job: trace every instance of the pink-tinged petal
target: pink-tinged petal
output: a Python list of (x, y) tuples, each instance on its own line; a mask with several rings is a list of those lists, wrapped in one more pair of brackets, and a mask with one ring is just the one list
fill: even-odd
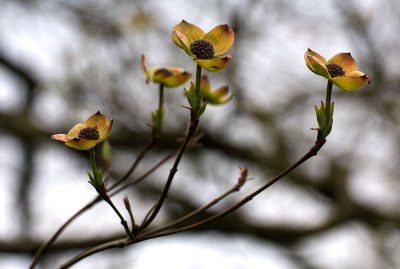
[(332, 79), (324, 63), (318, 58), (312, 55), (307, 55), (306, 58), (306, 64), (307, 66), (310, 70), (318, 75), (322, 76), (329, 80), (331, 80)]
[(336, 64), (342, 67), (345, 72), (346, 76), (347, 74), (347, 73), (358, 70), (358, 67), (356, 62), (352, 56), (351, 57), (351, 53), (339, 53), (332, 57), (328, 62), (328, 64), (332, 64), (330, 63)]
[(69, 139), (66, 134), (55, 134), (51, 136), (51, 139), (63, 142), (67, 142)]
[(177, 31), (173, 31), (172, 34), (172, 40), (176, 45), (184, 50), (189, 56), (194, 57), (195, 57), (194, 54), (191, 53), (190, 48), (190, 42), (186, 37), (186, 36), (181, 33)]
[(353, 91), (358, 89), (370, 81), (367, 75), (366, 75), (359, 71), (353, 71), (353, 76), (339, 76), (332, 79), (333, 84), (345, 91)]
[[(184, 20), (182, 20), (179, 24), (175, 25), (175, 27), (171, 30), (174, 32), (178, 32), (185, 36), (189, 43), (189, 46), (195, 41), (199, 39), (203, 39), (204, 35), (205, 34), (203, 30), (195, 25), (188, 22)], [(175, 41), (174, 42), (176, 45)]]
[(221, 56), (226, 54), (232, 46), (234, 42), (234, 33), (232, 29), (226, 24), (222, 25), (219, 25), (214, 28), (209, 32), (205, 34), (204, 39), (210, 42), (212, 45), (214, 49), (214, 55), (217, 56)]
[(145, 56), (143, 53), (141, 56), (141, 67), (146, 76), (146, 83), (149, 83), (150, 79), (149, 70), (146, 64), (145, 57)]
[(230, 55), (228, 55), (222, 58), (202, 59), (194, 59), (194, 61), (202, 67), (211, 72), (216, 72), (221, 70), (225, 68), (232, 58)]

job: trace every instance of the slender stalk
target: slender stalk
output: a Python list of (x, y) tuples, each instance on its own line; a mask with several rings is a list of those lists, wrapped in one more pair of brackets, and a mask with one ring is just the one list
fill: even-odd
[(328, 81), (327, 85), (326, 98), (325, 106), (326, 108), (326, 121), (327, 125), (331, 120), (330, 117), (331, 103), (332, 89), (333, 85), (332, 82)]
[[(31, 262), (29, 269), (34, 269), (43, 255), (54, 243), (58, 238), (66, 229), (69, 225), (73, 222), (81, 215), (100, 201), (102, 200), (99, 194), (95, 198), (84, 206), (67, 220), (44, 244), (42, 244), (35, 254)], [(111, 193), (110, 196), (111, 197), (125, 189), (131, 186), (135, 185), (140, 182), (146, 178), (155, 171), (163, 164), (173, 156), (176, 154), (173, 153), (166, 156), (166, 157), (156, 164), (141, 176), (136, 179), (135, 181), (127, 183)], [(151, 142), (148, 146), (137, 159), (132, 167), (131, 174), (139, 161), (139, 159), (143, 157), (146, 151), (151, 147), (152, 143)], [(127, 173), (120, 179), (129, 179), (129, 173)]]
[(193, 217), (205, 211), (209, 208), (213, 206), (231, 194), (239, 190), (238, 186), (236, 184), (235, 186), (226, 191), (221, 195), (210, 202), (197, 209), (182, 217), (166, 225), (148, 232), (148, 233), (142, 235), (144, 238), (146, 235), (154, 234), (162, 231), (167, 230), (182, 223), (183, 223)]
[(200, 86), (201, 84), (201, 78), (202, 68), (201, 66), (197, 64), (196, 69), (196, 85), (195, 83), (196, 91), (196, 96), (199, 104), (201, 104), (202, 99)]
[(119, 239), (99, 245), (84, 251), (74, 257), (59, 267), (59, 269), (65, 269), (70, 267), (81, 260), (98, 252), (113, 248), (119, 247), (121, 248), (126, 246), (132, 243), (132, 240), (128, 238), (121, 238), (123, 239)]
[(90, 160), (92, 172), (94, 177), (95, 177), (96, 180), (97, 178), (97, 167), (95, 157), (95, 150), (96, 149), (93, 148), (89, 149)]
[(142, 150), (128, 171), (118, 180), (110, 187), (106, 189), (109, 191), (114, 189), (129, 178), (135, 170), (139, 164), (141, 160), (145, 157), (146, 153), (156, 144), (157, 140), (153, 135), (151, 139), (149, 142), (146, 147)]
[(161, 112), (159, 113), (163, 113), (164, 103), (164, 85), (160, 83), (159, 86), (159, 106), (158, 110)]
[[(192, 110), (191, 117), (189, 127), (184, 142), (181, 147), (179, 152), (171, 169), (165, 185), (161, 195), (155, 206), (152, 207), (144, 219), (141, 226), (139, 227), (139, 231), (144, 230), (155, 218), (158, 214), (166, 198), (174, 177), (178, 169), (179, 164), (185, 150), (186, 150), (187, 146), (194, 135), (195, 135), (199, 121), (197, 112), (195, 116)], [(196, 80), (195, 84), (196, 86), (197, 108), (198, 111), (202, 104), (202, 97), (200, 85), (201, 85), (201, 74), (202, 68), (199, 64), (196, 67)]]
[(105, 197), (103, 197), (104, 201), (108, 203), (112, 208), (116, 214), (117, 214), (120, 219), (121, 223), (129, 237), (130, 237), (133, 241), (134, 237), (131, 230), (129, 228), (126, 221), (123, 217), (122, 215), (114, 204), (111, 200), (109, 196), (108, 195)]
[(83, 207), (68, 219), (53, 235), (50, 239), (43, 244), (41, 246), (37, 251), (34, 256), (31, 262), (29, 269), (34, 269), (45, 252), (58, 238), (70, 224), (87, 210), (94, 206), (97, 202), (101, 201), (101, 199), (99, 195)]
[(124, 201), (125, 207), (129, 214), (131, 223), (132, 230), (133, 232), (136, 228), (135, 218), (134, 217), (131, 206), (129, 199), (127, 195), (125, 195)]
[(95, 180), (97, 185), (94, 185), (96, 189), (96, 190), (100, 195), (103, 200), (110, 205), (119, 218), (121, 223), (125, 230), (128, 235), (133, 239), (134, 239), (132, 232), (129, 228), (126, 221), (122, 215), (112, 201), (107, 192), (104, 186), (102, 175), (99, 175), (99, 173), (96, 164), (95, 156), (95, 152), (94, 148), (90, 148), (92, 149), (89, 149), (90, 156), (90, 160), (92, 169), (93, 176)]
[(318, 151), (322, 148), (326, 141), (325, 139), (321, 140), (317, 140), (312, 148), (301, 158), (274, 178), (258, 189), (231, 207), (213, 216), (193, 224), (178, 228), (173, 230), (156, 233), (145, 233), (136, 237), (134, 241), (128, 238), (114, 240), (88, 249), (80, 253), (62, 265), (59, 269), (64, 269), (68, 268), (79, 261), (85, 258), (108, 249), (116, 248), (120, 248), (146, 240), (178, 233), (200, 226), (225, 216), (233, 212), (251, 200), (260, 193), (268, 188), (312, 157), (317, 155)]
[(326, 140), (317, 140), (312, 148), (305, 155), (292, 165), (284, 170), (277, 176), (255, 191), (234, 205), (227, 209), (213, 216), (195, 223), (182, 227), (172, 230), (153, 234), (147, 233), (137, 237), (135, 241), (141, 241), (145, 240), (164, 236), (181, 232), (195, 228), (221, 218), (235, 211), (242, 206), (253, 199), (256, 196), (268, 188), (295, 169), (306, 161), (312, 157), (317, 155), (318, 152), (322, 147), (325, 144)]
[(180, 149), (173, 165), (171, 169), (165, 185), (161, 195), (158, 201), (152, 210), (152, 213), (146, 218), (144, 220), (142, 224), (139, 229), (139, 230), (143, 230), (144, 229), (152, 222), (159, 212), (166, 198), (174, 177), (178, 169), (179, 164), (184, 152), (186, 149), (191, 139), (194, 135), (197, 129), (198, 124), (198, 120), (195, 120), (191, 119), (187, 134), (185, 140)]

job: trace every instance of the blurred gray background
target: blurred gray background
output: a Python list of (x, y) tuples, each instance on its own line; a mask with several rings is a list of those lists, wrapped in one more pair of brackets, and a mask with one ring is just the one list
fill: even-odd
[[(333, 130), (326, 145), (317, 156), (232, 215), (193, 231), (94, 255), (73, 268), (182, 268), (371, 269), (400, 269), (399, 151), (400, 129), (399, 91), (400, 87), (400, 5), (398, 1), (349, 0), (345, 1), (293, 0), (204, 1), (162, 0), (125, 1), (93, 0), (72, 1), (56, 0), (12, 1), (0, 0), (0, 268), (26, 268), (36, 250), (65, 220), (96, 195), (85, 177), (89, 164), (86, 155), (49, 139), (52, 134), (65, 132), (98, 110), (115, 120), (110, 141), (113, 147), (112, 171), (115, 179), (126, 171), (149, 139), (150, 111), (157, 109), (158, 92), (155, 84), (146, 85), (140, 66), (140, 54), (145, 53), (149, 65), (167, 65), (180, 66), (194, 73), (195, 67), (191, 59), (170, 41), (171, 28), (184, 19), (208, 31), (218, 24), (228, 23), (236, 33), (235, 43), (229, 54), (234, 58), (225, 71), (209, 74), (213, 89), (227, 84), (235, 97), (228, 105), (208, 108), (201, 120), (202, 148), (191, 150), (184, 156), (166, 204), (154, 225), (163, 224), (210, 201), (234, 184), (239, 174), (238, 166), (248, 166), (253, 179), (239, 192), (205, 214), (213, 214), (239, 200), (295, 161), (312, 146), (316, 133), (309, 128), (316, 127), (314, 109), (325, 97), (326, 80), (309, 72), (302, 56), (308, 47), (328, 58), (339, 52), (351, 52), (362, 70), (372, 79), (371, 85), (351, 93), (334, 88), (335, 113)], [(43, 258), (39, 268), (55, 268), (83, 249), (106, 239), (122, 236), (123, 230), (110, 208), (102, 203), (73, 223)], [(187, 103), (180, 88), (166, 91), (166, 117), (164, 136), (134, 174), (139, 175), (156, 162), (178, 147), (187, 125), (188, 111), (181, 106)], [(169, 162), (141, 184), (113, 199), (123, 209), (122, 198), (125, 193), (130, 197), (136, 218), (141, 219), (157, 198), (173, 162)]]

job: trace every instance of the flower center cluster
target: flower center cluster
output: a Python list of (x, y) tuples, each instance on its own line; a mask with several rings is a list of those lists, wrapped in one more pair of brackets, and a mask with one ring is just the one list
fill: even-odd
[(98, 133), (97, 127), (88, 127), (81, 130), (78, 135), (78, 138), (82, 139), (91, 140), (98, 140), (100, 136), (99, 131)]
[(203, 39), (201, 39), (194, 41), (190, 46), (190, 51), (199, 59), (209, 59), (213, 58), (214, 54), (214, 49), (211, 43)]
[(326, 67), (328, 71), (332, 78), (339, 76), (344, 76), (345, 74), (344, 70), (343, 69), (340, 65), (332, 63), (333, 64), (327, 64)]

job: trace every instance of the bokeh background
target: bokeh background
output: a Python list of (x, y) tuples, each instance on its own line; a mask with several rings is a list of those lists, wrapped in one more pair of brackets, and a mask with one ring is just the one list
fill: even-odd
[[(335, 103), (334, 127), (326, 145), (318, 155), (232, 215), (192, 231), (97, 254), (77, 264), (74, 268), (194, 268), (354, 269), (400, 269), (399, 123), (400, 55), (400, 6), (397, 1), (348, 0), (344, 1), (294, 0), (223, 0), (219, 1), (93, 0), (72, 1), (58, 0), (0, 0), (0, 268), (27, 268), (36, 250), (69, 217), (96, 195), (87, 181), (86, 172), (89, 167), (87, 155), (50, 140), (51, 134), (65, 132), (98, 110), (114, 119), (115, 125), (110, 140), (113, 147), (112, 173), (115, 179), (126, 171), (149, 139), (150, 111), (157, 109), (158, 90), (155, 84), (146, 85), (140, 66), (140, 55), (144, 53), (150, 66), (159, 64), (181, 66), (194, 73), (195, 67), (191, 59), (170, 41), (172, 27), (184, 19), (208, 31), (216, 25), (227, 23), (235, 30), (236, 38), (231, 54), (234, 58), (225, 71), (209, 74), (213, 88), (228, 85), (235, 98), (227, 105), (208, 108), (201, 120), (202, 147), (186, 152), (166, 203), (154, 226), (163, 224), (210, 201), (235, 183), (241, 166), (249, 167), (252, 178), (241, 191), (206, 213), (213, 214), (237, 201), (294, 162), (312, 146), (316, 133), (309, 128), (316, 127), (314, 107), (324, 100), (326, 81), (310, 72), (304, 64), (303, 53), (310, 48), (329, 58), (339, 52), (351, 52), (362, 70), (372, 79), (371, 85), (350, 93), (334, 88), (333, 99)], [(83, 249), (107, 239), (122, 236), (123, 230), (110, 208), (101, 203), (73, 223), (43, 258), (38, 268), (55, 268)], [(134, 176), (139, 175), (176, 148), (187, 126), (188, 112), (181, 106), (186, 104), (181, 88), (166, 91), (166, 117), (164, 137), (141, 163)], [(125, 193), (130, 197), (136, 218), (141, 219), (156, 200), (172, 164), (171, 160), (142, 183), (113, 199), (123, 209), (122, 198)]]

